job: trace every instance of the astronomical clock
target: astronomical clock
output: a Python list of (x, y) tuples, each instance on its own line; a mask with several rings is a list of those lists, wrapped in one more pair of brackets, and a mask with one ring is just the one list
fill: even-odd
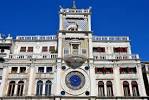
[[(90, 13), (89, 9), (85, 10), (83, 10), (72, 8), (74, 9), (62, 9), (60, 13), (60, 25), (62, 25), (60, 30), (62, 31), (62, 39), (58, 41), (61, 41), (63, 46), (59, 47), (63, 51), (61, 55), (60, 54), (63, 63), (61, 65), (61, 73), (59, 77), (60, 77), (61, 89), (61, 95), (69, 96), (70, 95), (90, 95), (90, 71), (89, 58), (88, 60), (89, 54), (89, 38), (90, 38), (88, 34), (90, 25), (89, 24), (90, 17)], [(77, 34), (79, 35), (74, 35)]]

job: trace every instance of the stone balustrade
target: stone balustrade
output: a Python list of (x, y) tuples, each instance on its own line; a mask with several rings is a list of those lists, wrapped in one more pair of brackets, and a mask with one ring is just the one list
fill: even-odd
[(53, 40), (57, 40), (57, 39), (56, 35), (52, 35), (44, 36), (37, 35), (35, 36), (18, 36), (17, 35), (16, 40), (21, 41), (39, 41), (37, 40), (44, 41)]
[(118, 60), (138, 60), (139, 59), (139, 55), (137, 54), (101, 54), (93, 53), (94, 60), (113, 60), (111, 59), (115, 60), (113, 59)]
[(53, 54), (55, 53), (51, 54), (11, 54), (9, 55), (9, 59), (33, 59), (31, 58), (36, 59), (56, 59), (57, 58), (57, 54)]
[(129, 37), (127, 36), (93, 36), (93, 41), (129, 41)]

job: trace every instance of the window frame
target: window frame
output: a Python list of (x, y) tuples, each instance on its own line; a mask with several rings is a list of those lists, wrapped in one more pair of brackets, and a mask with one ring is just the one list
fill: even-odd
[(28, 46), (27, 52), (33, 52), (34, 50), (33, 51), (34, 47), (30, 46), (29, 48)]
[(24, 47), (20, 47), (20, 52), (26, 52), (27, 48), (23, 46)]

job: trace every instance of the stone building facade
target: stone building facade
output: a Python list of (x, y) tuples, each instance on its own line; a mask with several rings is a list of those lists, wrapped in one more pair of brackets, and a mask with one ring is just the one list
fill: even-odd
[(14, 40), (10, 35), (6, 38), (0, 37), (0, 45), (1, 53), (4, 54), (1, 58), (2, 62), (1, 65), (3, 68), (2, 81), (0, 95), (2, 99), (24, 99), (65, 100), (87, 100), (114, 99), (144, 99), (146, 96), (145, 88), (142, 73), (142, 68), (140, 60), (138, 55), (131, 52), (131, 48), (130, 41), (129, 37), (125, 36), (94, 36), (91, 27), (91, 8), (85, 9), (77, 9), (75, 5), (71, 8), (61, 8), (59, 12), (59, 31), (57, 35), (41, 36), (36, 35), (34, 36), (17, 36)]
[(147, 95), (149, 96), (149, 61), (140, 62), (142, 63), (142, 69), (143, 77), (145, 85)]

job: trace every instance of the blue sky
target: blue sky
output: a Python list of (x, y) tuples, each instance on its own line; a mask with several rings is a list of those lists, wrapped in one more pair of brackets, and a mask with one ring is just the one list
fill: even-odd
[[(102, 35), (113, 36), (129, 36), (131, 40), (132, 48), (132, 52), (136, 54), (136, 53), (139, 54), (142, 60), (149, 61), (149, 44), (148, 46), (149, 40), (149, 0), (76, 0), (76, 4), (78, 8), (87, 8), (92, 5), (92, 29), (94, 33), (94, 35), (99, 35), (104, 36)], [(14, 36), (19, 35), (44, 35), (55, 34), (58, 32), (59, 24), (59, 18), (58, 13), (59, 9), (59, 5), (61, 5), (65, 8), (68, 8), (72, 6), (72, 0), (0, 0), (0, 33), (6, 34), (10, 33)]]

